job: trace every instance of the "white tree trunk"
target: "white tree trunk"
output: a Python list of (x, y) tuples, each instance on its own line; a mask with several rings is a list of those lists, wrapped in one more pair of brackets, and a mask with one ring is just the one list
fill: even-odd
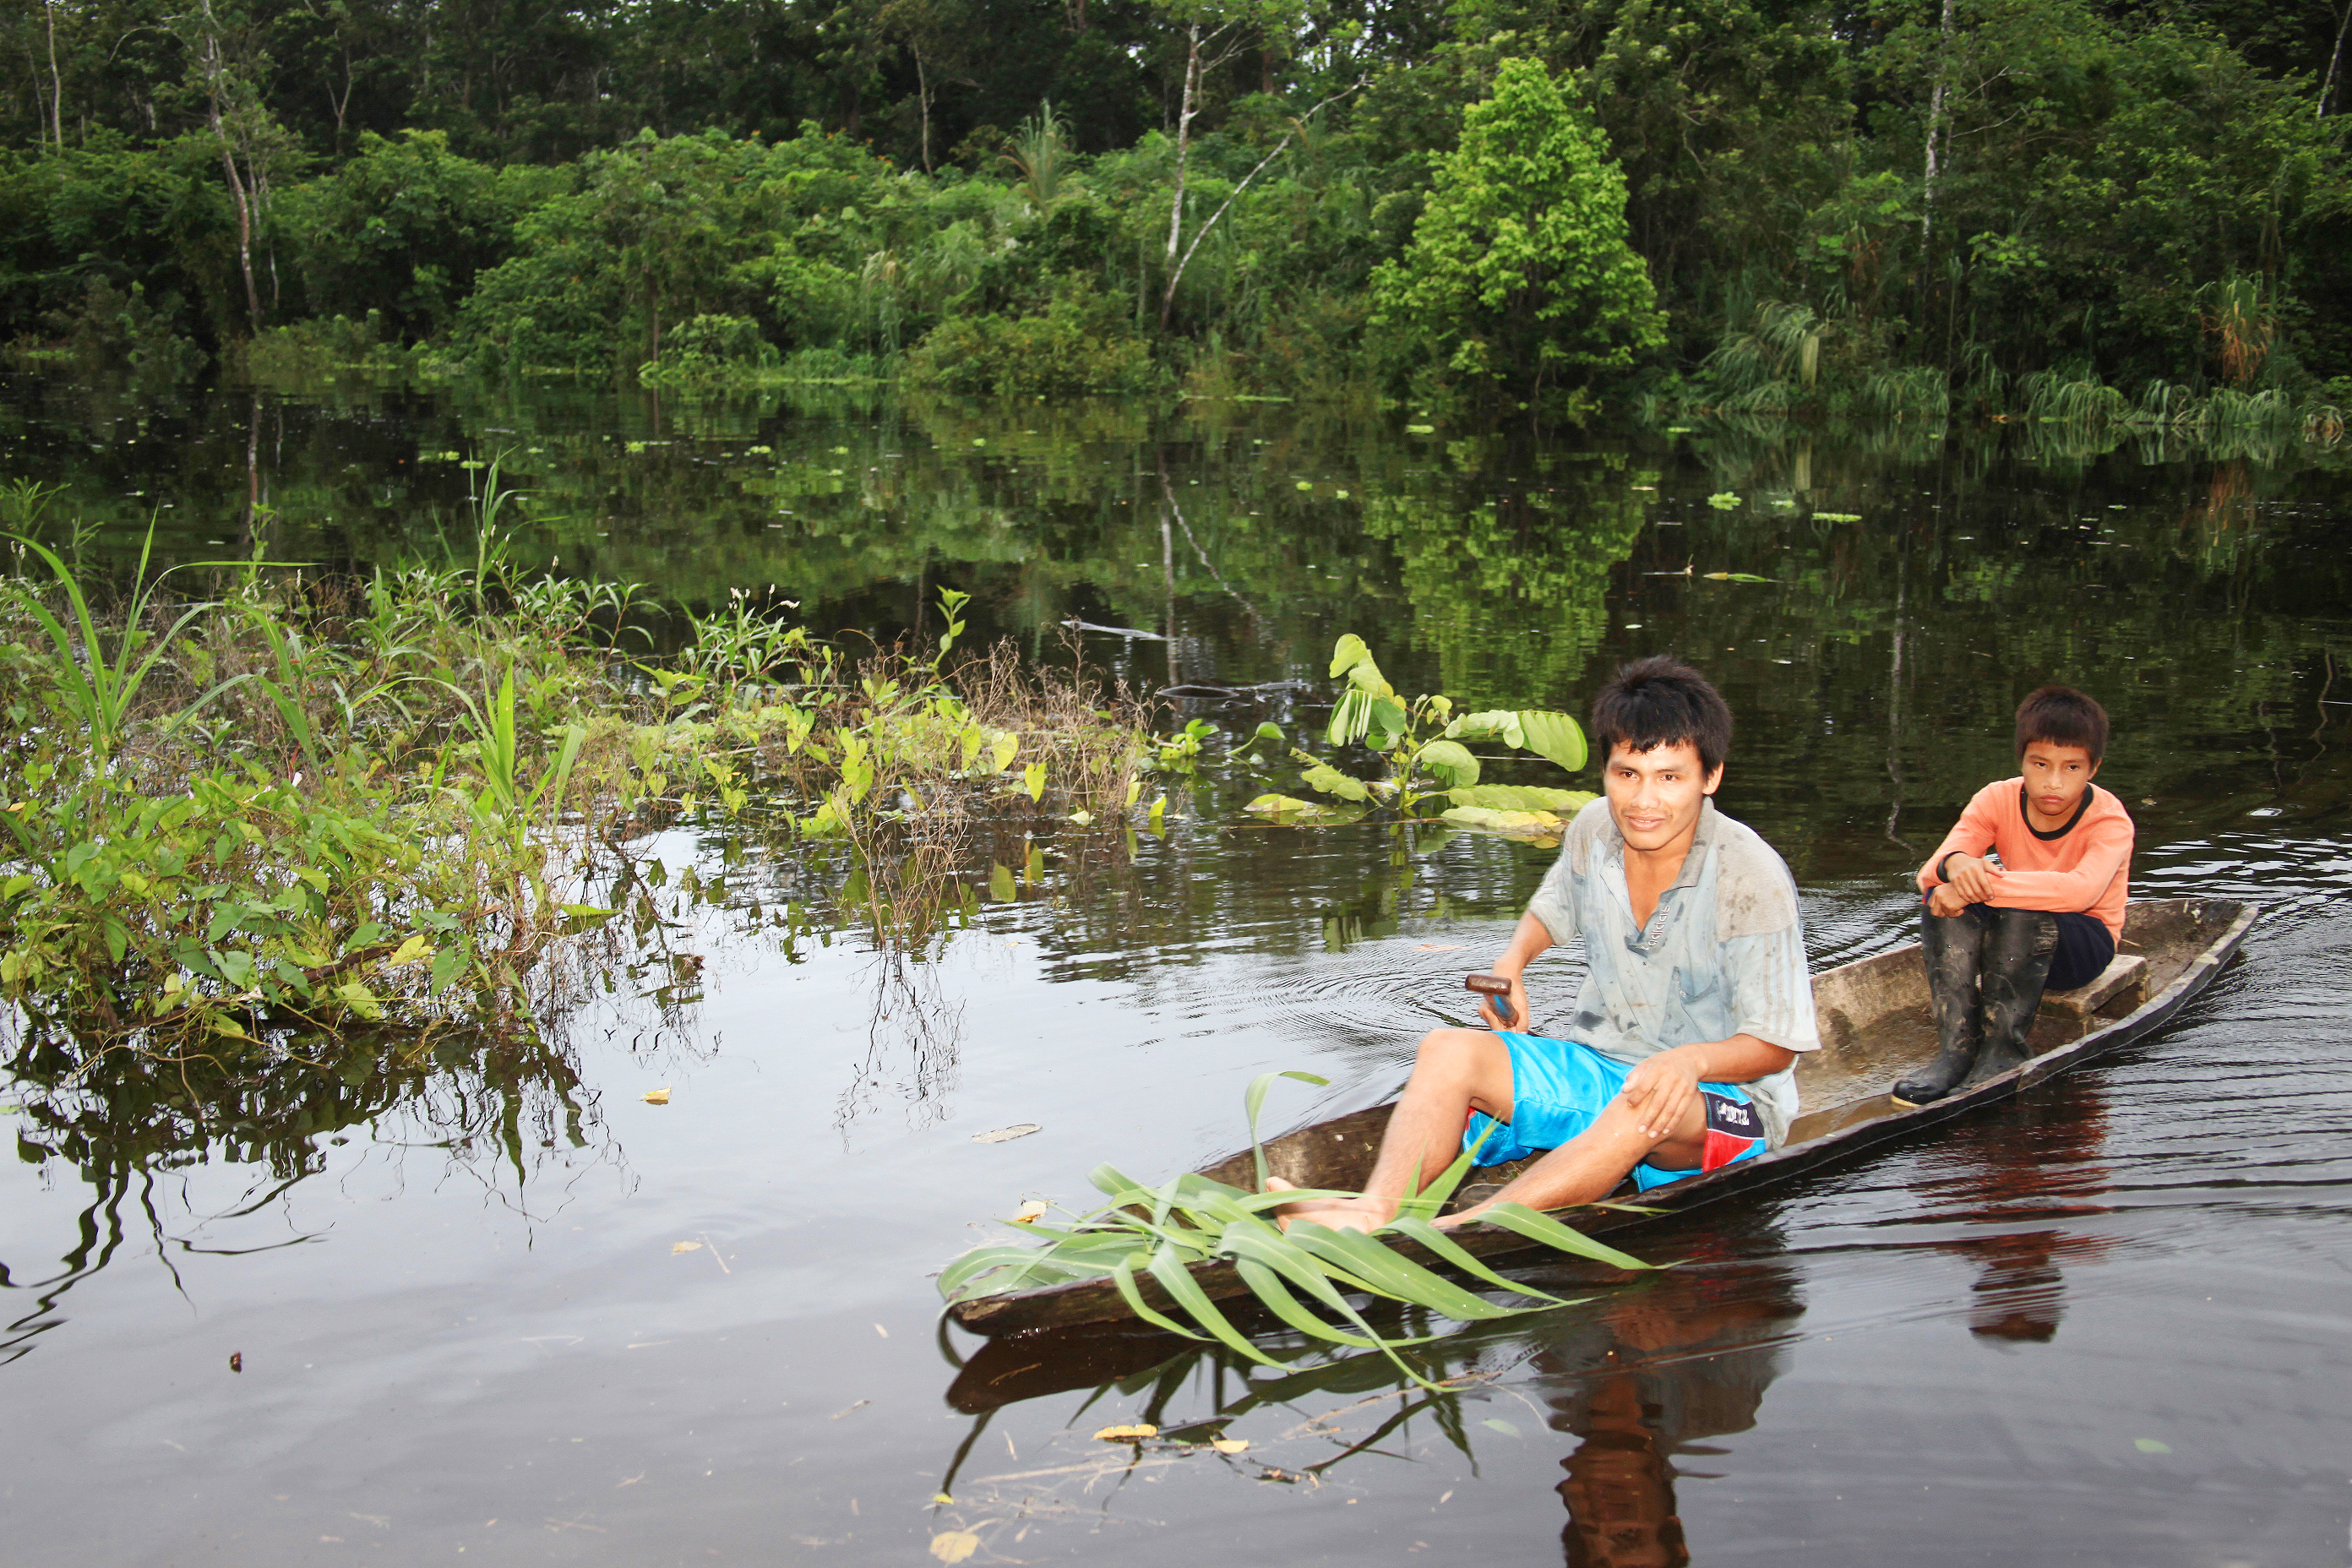
[(1162, 301), (1161, 326), (1166, 327), (1172, 306), (1172, 278), (1179, 266), (1182, 213), (1185, 200), (1190, 125), (1197, 111), (1197, 90), (1201, 69), (1201, 29), (1197, 22), (1189, 26), (1188, 56), (1177, 124), (1177, 153), (1171, 223), (1163, 268), (1171, 277), (1171, 288)]
[(1933, 210), (1940, 171), (1938, 142), (1944, 130), (1948, 57), (1953, 28), (1954, 0), (1942, 0), (1940, 38), (1927, 129), (1923, 187), (1922, 263), (1924, 268), (1927, 246), (1932, 237)]

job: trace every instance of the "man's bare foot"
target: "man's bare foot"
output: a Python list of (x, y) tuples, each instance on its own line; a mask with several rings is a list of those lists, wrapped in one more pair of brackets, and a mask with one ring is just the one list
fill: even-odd
[[(1370, 1233), (1393, 1218), (1396, 1205), (1390, 1200), (1370, 1197), (1348, 1199), (1319, 1199), (1282, 1205), (1273, 1212), (1277, 1225), (1286, 1231), (1295, 1221), (1311, 1221), (1334, 1229), (1351, 1229)], [(1297, 1191), (1295, 1184), (1281, 1178), (1269, 1176), (1267, 1183), (1268, 1191)]]

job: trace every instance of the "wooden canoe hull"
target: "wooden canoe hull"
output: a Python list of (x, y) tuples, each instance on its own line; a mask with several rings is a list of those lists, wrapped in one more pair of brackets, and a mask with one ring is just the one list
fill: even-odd
[[(1557, 1217), (1590, 1234), (1615, 1232), (1806, 1173), (2013, 1096), (2028, 1087), (2144, 1037), (2169, 1022), (2235, 954), (2260, 910), (2231, 899), (2137, 900), (2128, 907), (2124, 945), (2149, 961), (2145, 987), (2080, 1021), (2046, 1016), (2037, 1021), (2029, 1043), (2036, 1053), (2021, 1067), (1925, 1107), (1905, 1110), (1889, 1102), (1886, 1089), (1933, 1054), (1934, 1034), (1926, 1018), (1926, 980), (1915, 944), (1827, 971), (1813, 980), (1824, 1046), (1800, 1064), (1802, 1102), (1823, 1107), (1801, 1116), (1781, 1149), (1642, 1194), (1648, 1215), (1588, 1207), (1559, 1211)], [(1368, 1177), (1391, 1107), (1383, 1105), (1342, 1115), (1267, 1142), (1270, 1173), (1302, 1185), (1359, 1189)], [(1114, 1284), (1089, 1280), (965, 1300), (948, 1309), (956, 1322), (974, 1333), (997, 1335), (1113, 1321), (1131, 1315)], [(1454, 1240), (1481, 1258), (1538, 1248), (1515, 1234), (1486, 1226), (1454, 1232)], [(1195, 1265), (1193, 1276), (1213, 1300), (1246, 1293), (1229, 1261)], [(1245, 1189), (1255, 1184), (1248, 1150), (1206, 1167), (1202, 1173)], [(1147, 1301), (1164, 1312), (1173, 1305), (1147, 1275), (1138, 1280)], [(1395, 1242), (1400, 1252), (1433, 1268), (1443, 1264), (1412, 1243)]]

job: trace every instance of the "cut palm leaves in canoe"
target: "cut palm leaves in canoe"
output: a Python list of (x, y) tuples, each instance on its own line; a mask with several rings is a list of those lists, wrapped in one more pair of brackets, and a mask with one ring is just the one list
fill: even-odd
[[(1266, 1093), (1279, 1077), (1321, 1085), (1327, 1081), (1309, 1073), (1261, 1074), (1244, 1096), (1260, 1191), (1252, 1192), (1190, 1172), (1150, 1188), (1104, 1163), (1088, 1179), (1109, 1201), (1059, 1226), (1029, 1219), (1021, 1226), (1047, 1245), (982, 1247), (955, 1260), (940, 1277), (940, 1289), (950, 1302), (1077, 1280), (1108, 1279), (1138, 1319), (1189, 1339), (1218, 1342), (1248, 1360), (1270, 1366), (1283, 1364), (1255, 1345), (1211, 1299), (1191, 1273), (1196, 1265), (1230, 1259), (1259, 1305), (1289, 1328), (1328, 1345), (1381, 1352), (1415, 1383), (1434, 1386), (1397, 1353), (1434, 1335), (1387, 1336), (1375, 1330), (1350, 1297), (1368, 1296), (1420, 1308), (1469, 1323), (1574, 1303), (1495, 1273), (1433, 1222), (1472, 1167), (1475, 1150), (1465, 1153), (1376, 1234), (1368, 1235), (1303, 1221), (1280, 1229), (1272, 1212), (1286, 1203), (1360, 1195), (1339, 1189), (1265, 1191), (1267, 1172), (1255, 1122)], [(1632, 1270), (1652, 1267), (1522, 1205), (1502, 1204), (1482, 1215), (1482, 1221), (1578, 1257)], [(1521, 1303), (1499, 1304), (1392, 1249), (1382, 1237), (1408, 1240), (1474, 1282), (1522, 1298)], [(1146, 1279), (1192, 1321), (1191, 1326), (1146, 1300)]]

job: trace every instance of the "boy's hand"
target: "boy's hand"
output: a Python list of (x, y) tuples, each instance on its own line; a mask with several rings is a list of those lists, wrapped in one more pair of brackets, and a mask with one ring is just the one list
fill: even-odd
[(1956, 916), (1963, 912), (1968, 906), (1968, 901), (1951, 884), (1942, 884), (1932, 889), (1928, 899), (1928, 906), (1931, 913), (1942, 917)]
[(1996, 890), (1994, 874), (1985, 858), (1955, 853), (1947, 858), (1945, 885), (1959, 893), (1963, 904), (1990, 902)]

